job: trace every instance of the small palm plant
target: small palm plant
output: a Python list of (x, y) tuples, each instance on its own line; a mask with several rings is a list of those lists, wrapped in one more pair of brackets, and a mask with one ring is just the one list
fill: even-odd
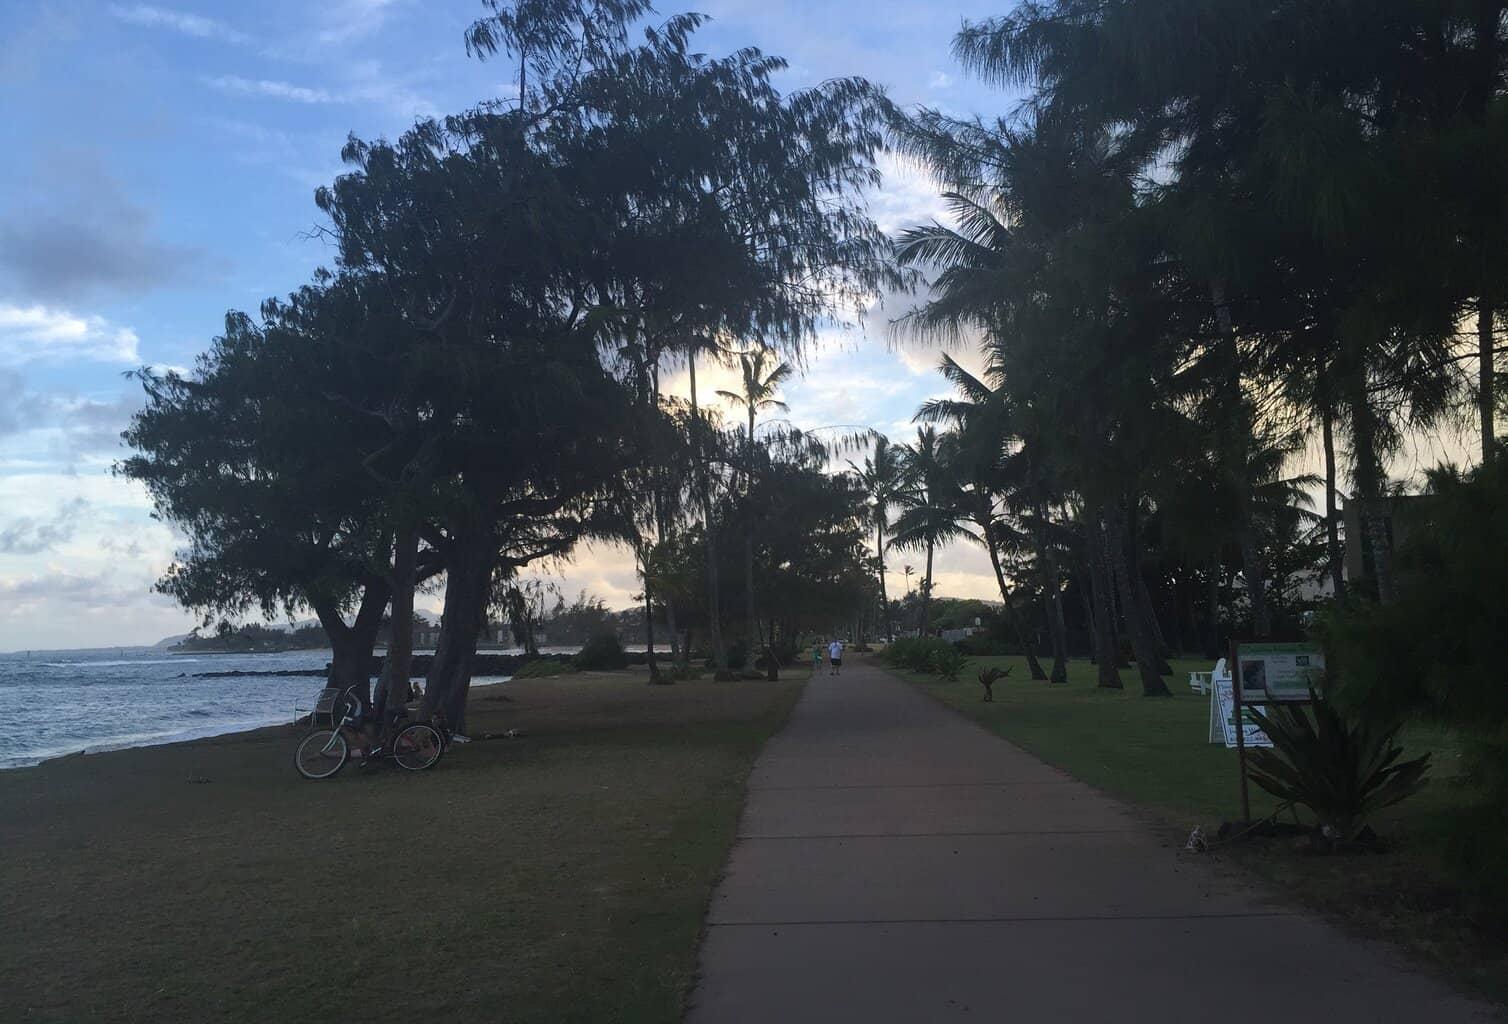
[(1281, 800), (1309, 808), (1318, 819), (1322, 838), (1337, 846), (1355, 842), (1362, 834), (1371, 815), (1412, 795), (1425, 785), (1430, 754), (1400, 763), (1403, 748), (1395, 741), (1400, 727), (1380, 728), (1361, 718), (1348, 721), (1331, 702), (1314, 698), (1312, 718), (1301, 706), (1281, 705), (1264, 712), (1252, 708), (1251, 715), (1273, 742), (1273, 748), (1248, 752), (1251, 780)]

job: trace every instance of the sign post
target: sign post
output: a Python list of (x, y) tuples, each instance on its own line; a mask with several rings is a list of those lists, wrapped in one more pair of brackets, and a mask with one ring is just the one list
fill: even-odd
[[(1246, 734), (1243, 709), (1245, 705), (1264, 706), (1279, 703), (1313, 704), (1323, 682), (1325, 661), (1322, 649), (1310, 644), (1268, 643), (1236, 644), (1232, 637), (1229, 659), (1231, 673), (1241, 791), (1243, 822), (1250, 823), (1250, 810), (1246, 760)], [(1272, 745), (1269, 736), (1265, 745)]]
[(1240, 788), (1243, 824), (1248, 826), (1251, 818), (1246, 764), (1245, 727), (1242, 698), (1244, 685), (1238, 653), (1238, 646), (1232, 636), (1229, 651), (1229, 665), (1233, 683), (1233, 699), (1237, 750), (1240, 781)]

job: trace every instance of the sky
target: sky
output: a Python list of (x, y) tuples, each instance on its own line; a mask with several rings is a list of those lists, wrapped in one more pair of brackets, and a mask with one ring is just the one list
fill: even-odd
[[(484, 10), (479, 0), (339, 0), (256, 4), (62, 2), (0, 4), (0, 254), (0, 651), (151, 643), (197, 625), (197, 618), (150, 590), (185, 539), (153, 518), (145, 490), (111, 474), (125, 453), (118, 436), (141, 401), (140, 386), (124, 376), (135, 367), (188, 368), (219, 331), (228, 310), (255, 311), (264, 298), (288, 293), (334, 256), (310, 231), (322, 223), (312, 192), (342, 171), (338, 153), (347, 135), (394, 137), (419, 118), (453, 112), (510, 92), (511, 63), (467, 58), (462, 32)], [(928, 105), (956, 113), (1006, 114), (1013, 97), (965, 79), (949, 55), (950, 40), (963, 21), (1004, 13), (1009, 0), (950, 0), (945, 6), (912, 0), (706, 0), (690, 6), (660, 5), (662, 16), (693, 9), (710, 16), (697, 48), (718, 55), (749, 44), (790, 61), (780, 85), (789, 92), (835, 76), (865, 75), (903, 105)], [(869, 426), (901, 441), (915, 432), (910, 418), (922, 401), (946, 390), (934, 370), (939, 352), (895, 339), (888, 324), (911, 300), (893, 296), (855, 329), (826, 331), (783, 396), (798, 427)], [(568, 596), (585, 589), (615, 607), (627, 607), (637, 589), (631, 560), (623, 550), (599, 546), (581, 549), (554, 577)], [(941, 215), (935, 188), (913, 169), (887, 158), (885, 184), (868, 199), (880, 226), (893, 231)], [(991, 597), (997, 593), (983, 554), (960, 546), (939, 553), (936, 574), (940, 595)], [(704, 368), (698, 380), (704, 398), (733, 380)], [(900, 559), (892, 557), (891, 594), (905, 591)], [(436, 594), (419, 599), (420, 610), (438, 611)]]

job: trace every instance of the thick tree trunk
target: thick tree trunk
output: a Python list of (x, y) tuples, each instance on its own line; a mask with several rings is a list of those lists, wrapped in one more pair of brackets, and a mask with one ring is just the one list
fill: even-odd
[(373, 579), (366, 582), (361, 602), (352, 624), (347, 625), (336, 602), (318, 598), (309, 598), (309, 604), (314, 610), (329, 638), (332, 650), (326, 685), (343, 691), (356, 687), (364, 708), (371, 706), (370, 671), (373, 651), (383, 612), (387, 607), (390, 591), (386, 581)]
[(1481, 459), (1484, 464), (1492, 460), (1495, 450), (1495, 355), (1494, 308), (1491, 300), (1485, 296), (1478, 301), (1478, 352), (1479, 358), (1478, 407), (1480, 423)]
[[(704, 454), (700, 449), (701, 439), (699, 435), (696, 468), (699, 497), (704, 517), (705, 551), (707, 566), (709, 641), (716, 677), (722, 679), (730, 679), (727, 654), (722, 638), (720, 608), (720, 585), (717, 555), (717, 533), (712, 503), (709, 473)], [(688, 354), (689, 378), (694, 425), (700, 436), (702, 424), (698, 403), (694, 351)]]
[(379, 682), (383, 706), (388, 708), (405, 706), (411, 695), (414, 593), (417, 584), (418, 530), (411, 526), (398, 530), (395, 537), (394, 558), (391, 576), (391, 635)]
[(468, 523), (454, 535), (448, 565), (445, 602), (439, 637), (427, 676), (424, 715), (439, 711), (456, 732), (465, 733), (465, 712), (477, 642), (485, 624), (493, 576), (498, 560), (497, 543), (490, 530)]
[(1334, 438), (1334, 408), (1326, 399), (1322, 404), (1321, 415), (1325, 483), (1325, 520), (1328, 569), (1330, 573), (1335, 599), (1341, 602), (1345, 600), (1346, 589), (1343, 570), (1343, 561), (1339, 538), (1339, 513), (1336, 498), (1337, 465)]
[(1142, 683), (1144, 696), (1171, 696), (1162, 676), (1155, 643), (1137, 598), (1131, 567), (1127, 564), (1125, 532), (1128, 518), (1123, 509), (1117, 508), (1113, 513), (1108, 533), (1110, 558), (1115, 562), (1112, 566), (1138, 672)]
[(1101, 519), (1097, 508), (1087, 508), (1085, 512), (1084, 524), (1094, 610), (1093, 623), (1093, 640), (1098, 671), (1098, 684), (1099, 688), (1124, 689), (1118, 670), (1119, 655), (1111, 626), (1114, 614), (1111, 593), (1110, 568), (1106, 563)]

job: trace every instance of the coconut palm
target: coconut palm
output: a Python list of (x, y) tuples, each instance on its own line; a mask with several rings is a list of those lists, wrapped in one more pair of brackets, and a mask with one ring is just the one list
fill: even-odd
[[(763, 346), (738, 355), (741, 374), (740, 391), (717, 390), (717, 395), (736, 407), (742, 407), (747, 413), (747, 431), (745, 439), (744, 492), (746, 498), (752, 493), (756, 463), (757, 448), (755, 436), (758, 413), (771, 409), (788, 410), (787, 404), (776, 397), (779, 390), (794, 374), (792, 367), (784, 361), (776, 363), (773, 353)], [(758, 627), (754, 585), (754, 511), (746, 499), (744, 512), (745, 542), (746, 621), (745, 650), (752, 653), (755, 648)]]
[(943, 436), (930, 426), (919, 427), (915, 443), (901, 445), (901, 461), (908, 482), (899, 497), (902, 510), (895, 524), (890, 546), (902, 550), (916, 550), (925, 552), (925, 564), (921, 586), (920, 635), (927, 635), (930, 625), (930, 603), (934, 587), (934, 557), (937, 546), (971, 536), (964, 524), (968, 516), (958, 503), (960, 496), (954, 484), (944, 448)]
[(868, 501), (871, 522), (875, 531), (877, 572), (884, 619), (885, 636), (890, 636), (893, 631), (886, 587), (885, 553), (886, 547), (885, 535), (889, 525), (890, 510), (898, 504), (907, 483), (899, 451), (884, 435), (876, 435), (872, 452), (860, 466), (848, 459), (848, 464), (858, 479)]

